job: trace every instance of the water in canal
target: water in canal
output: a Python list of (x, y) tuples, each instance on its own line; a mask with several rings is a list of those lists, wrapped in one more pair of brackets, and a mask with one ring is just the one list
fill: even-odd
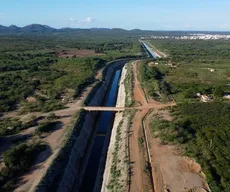
[(144, 46), (150, 55), (154, 58), (156, 58), (155, 54), (154, 54), (147, 44), (144, 42), (142, 42)]
[[(94, 187), (96, 179), (100, 161), (103, 148), (104, 148), (105, 137), (107, 130), (112, 128), (112, 124), (111, 121), (113, 120), (114, 112), (100, 112), (102, 113), (98, 121), (96, 129), (97, 129), (97, 135), (94, 141), (92, 149), (89, 160), (87, 165), (82, 183), (79, 191), (82, 192), (93, 192)], [(116, 102), (118, 90), (118, 86), (121, 73), (121, 70), (117, 70), (115, 73), (109, 92), (107, 101), (105, 105), (111, 107), (116, 105)]]

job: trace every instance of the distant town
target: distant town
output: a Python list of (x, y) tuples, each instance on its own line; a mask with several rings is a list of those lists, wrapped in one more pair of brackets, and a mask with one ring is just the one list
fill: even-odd
[[(214, 40), (223, 39), (227, 40), (230, 39), (230, 35), (220, 34), (203, 34), (193, 33), (195, 34), (190, 34), (182, 36), (151, 36), (147, 38), (150, 39), (148, 38), (153, 39), (179, 39), (177, 40), (182, 39), (195, 40), (199, 39), (204, 40)], [(146, 39), (146, 37), (142, 37), (141, 40)]]

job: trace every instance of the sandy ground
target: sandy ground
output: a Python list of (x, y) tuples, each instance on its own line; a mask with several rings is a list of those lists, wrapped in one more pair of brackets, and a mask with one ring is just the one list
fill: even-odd
[(70, 49), (65, 49), (67, 50), (63, 50), (57, 53), (58, 57), (70, 58), (75, 57), (86, 57), (91, 56), (104, 55), (100, 53), (95, 53), (95, 51), (93, 50), (86, 50)]
[(156, 50), (156, 46), (155, 48), (151, 43), (147, 42), (150, 48), (155, 55), (156, 57), (161, 58), (163, 57), (164, 58), (168, 56), (166, 54), (162, 52), (157, 49)]
[[(126, 148), (127, 133), (128, 123), (128, 117), (124, 117), (124, 112), (119, 112), (121, 113), (116, 113), (115, 117), (112, 131), (111, 135), (110, 142), (107, 154), (106, 164), (104, 173), (103, 178), (103, 182), (101, 190), (102, 192), (106, 192), (111, 191), (106, 187), (110, 184), (111, 174), (111, 166), (112, 166), (115, 149), (115, 147), (116, 137), (118, 133), (118, 128), (120, 124), (120, 128), (121, 132), (121, 139), (120, 139), (118, 152), (119, 162), (117, 163), (117, 167), (120, 171), (120, 175), (118, 181), (118, 183), (124, 188), (120, 188), (119, 191), (125, 191), (125, 186), (128, 172), (127, 167), (128, 169), (126, 162), (125, 164), (126, 156), (126, 152), (125, 154)], [(116, 106), (119, 107), (124, 107), (125, 105), (125, 96), (126, 98), (124, 82), (127, 71), (126, 65), (125, 67), (124, 65), (122, 72), (120, 80), (118, 93)], [(120, 123), (122, 122), (123, 119), (123, 122), (121, 126)]]
[[(83, 104), (84, 100), (91, 90), (93, 86), (91, 86), (86, 88), (86, 89), (82, 94), (75, 102), (67, 104), (68, 108), (66, 109), (54, 111), (54, 112), (58, 118), (58, 119), (62, 124), (62, 126), (58, 129), (54, 131), (50, 134), (46, 135), (43, 139), (50, 147), (50, 149), (48, 149), (41, 153), (38, 157), (35, 163), (28, 172), (24, 174), (20, 179), (19, 177), (18, 188), (14, 191), (19, 192), (29, 191), (33, 192), (36, 186), (39, 182), (43, 175), (45, 173), (53, 159), (57, 156), (56, 155), (60, 149), (60, 147), (62, 144), (69, 125), (71, 125), (75, 115), (78, 110), (77, 108), (81, 106)], [(19, 134), (27, 134), (25, 135), (32, 134), (35, 130), (35, 128), (31, 128), (26, 130)], [(29, 118), (32, 114), (28, 114), (26, 115), (21, 117), (22, 120)], [(36, 113), (37, 116), (45, 116), (49, 114), (50, 113)]]
[(165, 145), (161, 144), (160, 138), (153, 138), (150, 131), (150, 124), (152, 115), (157, 113), (159, 117), (160, 117), (171, 122), (172, 118), (167, 110), (162, 111), (154, 111), (147, 117), (145, 122), (147, 129), (146, 129), (149, 139), (150, 149), (152, 164), (152, 172), (153, 174), (155, 191), (160, 192), (170, 191), (171, 192), (186, 192), (192, 189), (199, 189), (206, 188), (207, 185), (204, 178), (200, 176), (202, 175), (201, 166), (191, 159), (181, 156), (181, 152), (179, 148), (175, 146), (171, 145)]

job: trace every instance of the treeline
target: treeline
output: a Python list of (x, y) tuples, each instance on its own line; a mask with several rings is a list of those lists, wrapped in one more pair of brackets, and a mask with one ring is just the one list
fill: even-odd
[(174, 62), (191, 63), (217, 63), (221, 64), (224, 60), (229, 60), (230, 58), (230, 47), (229, 40), (177, 40), (170, 39), (166, 40), (153, 40), (151, 41), (155, 46), (161, 50), (166, 52), (170, 55), (170, 59)]
[[(1, 92), (0, 99), (0, 111), (3, 112), (9, 111), (15, 109), (16, 105), (30, 96), (35, 96), (37, 101), (34, 103), (25, 103), (29, 111), (48, 111), (60, 108), (57, 103), (55, 105), (55, 100), (60, 99), (61, 95), (69, 88), (74, 90), (76, 97), (81, 92), (84, 86), (94, 81), (93, 77), (96, 71), (106, 64), (106, 60), (95, 58), (58, 59), (51, 57), (45, 57), (42, 55), (35, 58), (28, 59), (21, 61), (22, 60), (17, 61), (18, 56), (13, 59), (8, 58), (6, 63), (4, 59), (0, 67), (6, 72), (1, 72), (0, 79), (0, 88)], [(36, 95), (37, 90), (42, 94)], [(50, 108), (46, 105), (52, 106)]]
[[(2, 35), (0, 39), (0, 88), (1, 92), (0, 99), (0, 113), (1, 113), (13, 110), (19, 106), (22, 113), (34, 111), (49, 111), (63, 108), (63, 106), (58, 100), (63, 99), (63, 96), (68, 89), (72, 89), (74, 93), (69, 94), (68, 97), (75, 97), (79, 95), (86, 85), (91, 84), (94, 80), (94, 76), (97, 70), (105, 66), (106, 62), (119, 58), (129, 56), (133, 56), (140, 51), (140, 45), (132, 38), (125, 38), (121, 36), (111, 37), (108, 36), (104, 37), (100, 35), (93, 37), (86, 36), (81, 38), (75, 36), (71, 34), (45, 35)], [(103, 54), (102, 56), (85, 58), (76, 58), (66, 59), (57, 57), (57, 53), (65, 48), (86, 49), (91, 49)], [(35, 97), (36, 102), (27, 102), (26, 99), (31, 96)]]
[(27, 51), (33, 50), (32, 53), (36, 50), (42, 50), (46, 51), (53, 50), (58, 50), (64, 48), (88, 49), (99, 51), (108, 51), (112, 50), (115, 51), (124, 50), (128, 50), (126, 49), (132, 50), (134, 46), (138, 44), (137, 38), (132, 37), (112, 36), (96, 36), (92, 37), (87, 35), (82, 37), (70, 34), (62, 35), (7, 35), (1, 36), (0, 41), (1, 46), (0, 47), (0, 52), (4, 52)]

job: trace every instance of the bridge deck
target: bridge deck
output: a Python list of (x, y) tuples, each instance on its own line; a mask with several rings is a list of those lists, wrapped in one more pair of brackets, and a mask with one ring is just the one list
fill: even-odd
[(149, 104), (141, 106), (133, 107), (114, 107), (98, 106), (89, 106), (81, 107), (78, 109), (83, 109), (89, 111), (113, 111), (118, 112), (126, 110), (135, 110), (152, 109), (158, 109), (170, 107), (177, 105), (174, 103), (170, 103), (168, 104)]

